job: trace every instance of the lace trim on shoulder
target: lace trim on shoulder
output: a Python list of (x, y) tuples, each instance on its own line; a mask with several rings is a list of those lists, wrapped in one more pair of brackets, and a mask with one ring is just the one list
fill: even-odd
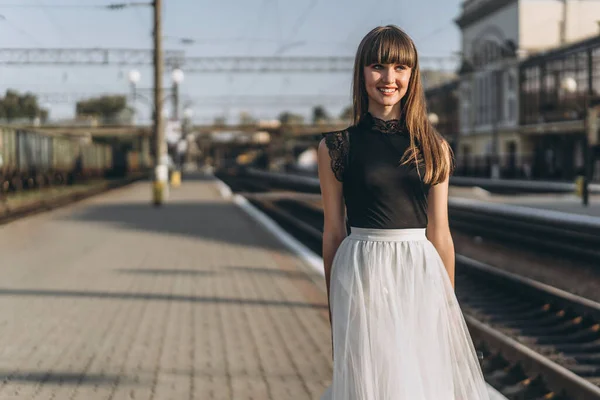
[(343, 176), (348, 154), (349, 145), (348, 138), (348, 134), (346, 130), (342, 131), (326, 133), (322, 134), (325, 140), (331, 160), (331, 168), (337, 180), (341, 182), (343, 181)]

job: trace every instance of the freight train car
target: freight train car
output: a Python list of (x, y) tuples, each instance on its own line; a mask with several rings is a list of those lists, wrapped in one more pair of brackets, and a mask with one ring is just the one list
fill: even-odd
[[(0, 191), (5, 192), (36, 188), (43, 186), (57, 184), (70, 184), (74, 182), (114, 175), (115, 166), (114, 155), (117, 150), (115, 145), (103, 143), (96, 143), (78, 138), (44, 134), (31, 130), (0, 127)], [(148, 160), (148, 155), (140, 155), (138, 151), (132, 150), (126, 150), (127, 159), (136, 160), (133, 166), (122, 169), (117, 175), (124, 175), (129, 173), (142, 171), (147, 166), (139, 164), (138, 159)]]

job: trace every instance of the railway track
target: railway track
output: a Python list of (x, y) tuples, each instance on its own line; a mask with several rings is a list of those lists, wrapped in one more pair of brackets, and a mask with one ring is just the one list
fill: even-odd
[[(482, 366), (487, 381), (511, 400), (535, 400), (540, 399), (577, 400), (600, 399), (600, 304), (564, 292), (540, 283), (502, 271), (457, 254), (456, 283), (456, 292), (472, 336), (478, 350), (483, 357)], [(236, 182), (230, 181), (233, 191), (244, 191), (248, 200), (276, 221), (285, 229), (317, 254), (321, 254), (322, 226), (323, 217), (318, 195), (302, 193), (278, 192), (269, 192), (263, 183), (252, 182), (238, 178)]]
[[(506, 243), (529, 250), (537, 250), (568, 259), (584, 260), (590, 263), (600, 263), (600, 218), (582, 215), (577, 215), (505, 204), (490, 203), (462, 198), (449, 198), (449, 215), (451, 227), (459, 230)], [(253, 169), (243, 169), (234, 173), (233, 178), (248, 185), (261, 185), (272, 190), (286, 190), (305, 193), (321, 193), (317, 177), (275, 173)]]

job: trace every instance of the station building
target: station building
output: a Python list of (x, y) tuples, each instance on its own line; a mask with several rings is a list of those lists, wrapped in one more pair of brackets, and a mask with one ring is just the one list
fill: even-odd
[[(543, 179), (573, 179), (582, 165), (585, 131), (584, 112), (586, 100), (600, 93), (600, 0), (467, 0), (462, 3), (461, 12), (455, 21), (462, 31), (462, 50), (459, 77), (455, 82), (427, 90), (428, 107), (439, 116), (438, 130), (450, 140), (455, 151), (458, 174), (472, 176), (519, 177)], [(443, 98), (457, 98), (456, 106), (440, 107)], [(569, 78), (571, 83), (568, 92), (564, 86), (565, 78)]]

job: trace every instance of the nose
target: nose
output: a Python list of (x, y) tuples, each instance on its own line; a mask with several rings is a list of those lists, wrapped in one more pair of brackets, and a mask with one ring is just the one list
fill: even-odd
[(382, 72), (382, 80), (384, 84), (395, 83), (394, 70), (393, 66), (389, 66), (385, 68), (384, 68)]

